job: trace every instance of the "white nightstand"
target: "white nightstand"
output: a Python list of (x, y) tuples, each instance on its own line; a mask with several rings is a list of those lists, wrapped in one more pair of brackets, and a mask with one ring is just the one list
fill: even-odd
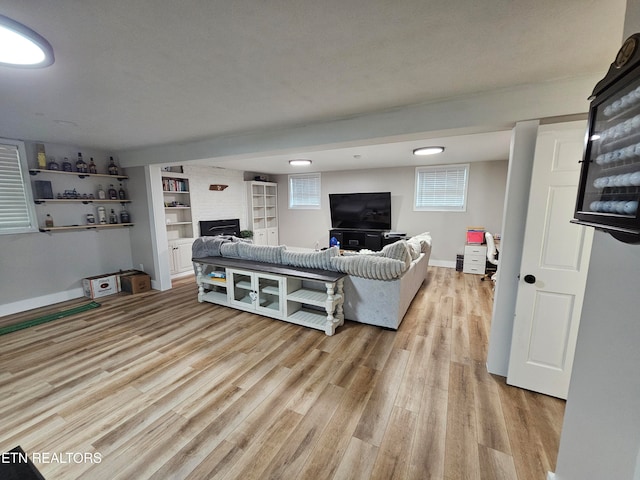
[(485, 273), (487, 254), (487, 245), (465, 245), (464, 254), (463, 273), (467, 273), (484, 275)]

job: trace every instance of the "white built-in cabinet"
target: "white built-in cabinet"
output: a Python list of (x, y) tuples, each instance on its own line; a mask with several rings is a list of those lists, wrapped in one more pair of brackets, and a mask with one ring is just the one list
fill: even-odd
[(279, 245), (278, 224), (277, 199), (277, 184), (271, 182), (251, 181), (247, 183), (248, 223), (248, 229), (253, 230), (253, 242), (258, 245)]
[(174, 274), (193, 271), (192, 254), (192, 245), (195, 239), (191, 238), (184, 238), (182, 239), (169, 241), (169, 251), (170, 273)]
[(165, 219), (165, 226), (167, 234), (169, 253), (170, 273), (173, 275), (193, 270), (191, 259), (192, 246), (194, 239), (189, 182), (187, 175), (177, 172), (162, 172), (162, 185)]

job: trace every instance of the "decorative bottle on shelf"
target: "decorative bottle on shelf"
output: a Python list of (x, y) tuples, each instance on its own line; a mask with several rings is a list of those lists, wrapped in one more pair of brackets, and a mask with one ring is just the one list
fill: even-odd
[(98, 223), (101, 224), (106, 224), (107, 222), (106, 211), (105, 207), (101, 206), (97, 208), (98, 218)]
[(97, 174), (97, 168), (95, 163), (93, 157), (90, 158), (89, 169), (89, 173), (92, 174)]
[(87, 165), (83, 160), (81, 152), (78, 152), (78, 157), (76, 163), (76, 168), (77, 172), (82, 173), (87, 173)]
[(118, 196), (120, 200), (125, 200), (126, 198), (126, 192), (122, 185), (123, 184), (120, 184), (118, 192)]
[(102, 200), (106, 199), (106, 195), (102, 185), (98, 185), (97, 196), (98, 199)]
[(119, 175), (119, 169), (114, 160), (113, 157), (110, 157), (110, 162), (108, 166), (108, 174), (111, 175)]
[(36, 144), (37, 150), (38, 169), (46, 169), (47, 167), (45, 148), (44, 144), (38, 143), (40, 144)]
[(48, 164), (47, 166), (48, 170), (60, 170), (60, 166), (59, 165), (56, 161), (54, 157), (50, 157), (49, 160)]
[(109, 216), (109, 224), (116, 224), (118, 223), (118, 219), (116, 213), (115, 215), (114, 209), (111, 209)]
[(118, 198), (118, 193), (114, 187), (113, 184), (110, 184), (110, 186), (108, 190), (108, 198), (111, 200), (117, 200)]
[(73, 171), (71, 161), (70, 163), (67, 157), (64, 157), (64, 159), (62, 163), (62, 171), (67, 172), (71, 172)]
[(127, 210), (123, 207), (123, 208), (120, 213), (120, 222), (123, 223), (130, 223), (130, 216)]
[(50, 228), (54, 227), (54, 222), (52, 217), (51, 214), (46, 214), (45, 221), (45, 226), (46, 228)]

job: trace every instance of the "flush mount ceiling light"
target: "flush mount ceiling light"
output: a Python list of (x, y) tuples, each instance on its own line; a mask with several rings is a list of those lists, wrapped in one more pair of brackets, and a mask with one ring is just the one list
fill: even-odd
[(292, 166), (307, 166), (311, 164), (312, 162), (311, 160), (307, 159), (295, 159), (293, 160), (289, 160), (289, 164)]
[(428, 147), (421, 147), (413, 150), (413, 154), (416, 155), (421, 156), (432, 155), (444, 152), (445, 148), (441, 146), (432, 146)]
[(53, 50), (49, 42), (37, 33), (29, 28), (7, 17), (0, 15), (0, 65), (5, 66), (28, 68), (40, 68), (48, 66), (54, 63), (54, 57)]

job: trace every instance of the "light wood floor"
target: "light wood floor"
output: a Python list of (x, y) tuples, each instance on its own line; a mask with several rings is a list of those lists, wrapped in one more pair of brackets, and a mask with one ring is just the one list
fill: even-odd
[[(194, 278), (179, 281), (171, 291), (99, 298), (100, 308), (0, 337), (0, 453), (19, 445), (28, 453), (49, 453), (68, 460), (68, 453), (100, 453), (101, 463), (35, 463), (46, 479), (313, 479), (431, 479), (544, 480), (547, 471), (554, 471), (565, 402), (505, 385), (505, 378), (489, 375), (485, 367), (492, 297), (490, 283), (449, 269), (430, 267), (430, 274), (397, 332), (347, 321), (331, 338), (318, 331), (210, 304), (197, 304)], [(2, 325), (50, 312), (51, 308), (0, 319)], [(81, 303), (75, 300), (55, 307), (64, 308)]]

